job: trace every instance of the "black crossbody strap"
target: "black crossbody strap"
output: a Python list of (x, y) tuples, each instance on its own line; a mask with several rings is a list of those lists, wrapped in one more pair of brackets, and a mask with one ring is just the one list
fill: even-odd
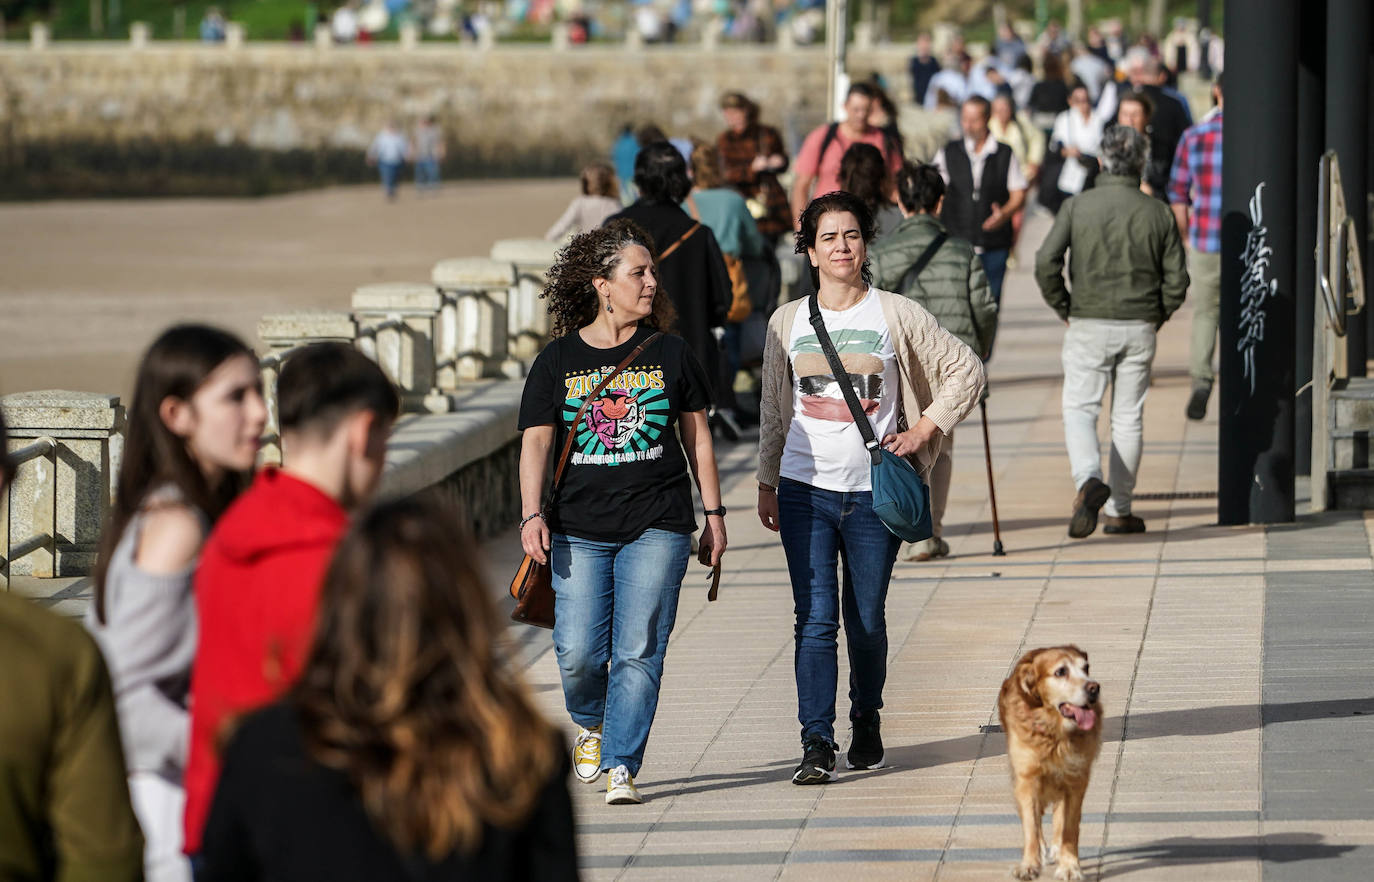
[(924, 250), (908, 271), (904, 274), (900, 283), (900, 293), (907, 294), (921, 273), (948, 238), (947, 232), (941, 231)]
[(823, 318), (820, 312), (817, 294), (812, 294), (809, 298), (810, 321), (830, 365), (834, 378), (840, 387), (855, 423), (864, 441), (864, 445), (869, 452), (872, 464), (877, 465), (881, 460), (879, 445), (867, 416), (864, 412), (849, 377), (849, 373), (843, 364), (825, 327)]

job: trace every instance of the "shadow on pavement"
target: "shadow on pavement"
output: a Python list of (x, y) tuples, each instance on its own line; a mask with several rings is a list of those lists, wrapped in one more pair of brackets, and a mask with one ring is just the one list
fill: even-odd
[(1100, 860), (1101, 879), (1116, 878), (1157, 869), (1182, 865), (1262, 860), (1266, 863), (1289, 863), (1336, 858), (1357, 848), (1353, 845), (1327, 844), (1321, 835), (1313, 833), (1280, 833), (1264, 836), (1246, 836), (1223, 838), (1176, 837), (1131, 847), (1110, 849)]

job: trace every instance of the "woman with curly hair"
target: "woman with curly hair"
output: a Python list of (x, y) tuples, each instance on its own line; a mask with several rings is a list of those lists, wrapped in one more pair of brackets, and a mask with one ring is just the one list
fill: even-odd
[[(604, 228), (574, 237), (550, 270), (545, 290), (555, 337), (535, 359), (526, 382), (518, 422), (523, 434), (520, 467), (523, 551), (550, 568), (556, 600), (553, 635), (568, 713), (579, 729), (572, 755), (577, 779), (590, 784), (608, 771), (607, 804), (641, 803), (635, 784), (657, 705), (663, 662), (696, 527), (689, 470), (695, 475), (707, 523), (700, 540), (701, 560), (716, 566), (726, 546), (724, 514), (707, 415), (709, 383), (700, 361), (682, 338), (670, 333), (676, 313), (660, 290), (652, 239), (634, 222), (613, 219)], [(572, 453), (558, 489), (545, 501), (546, 467), (555, 444), (561, 452), (572, 432)], [(608, 374), (629, 357), (628, 366), (600, 391), (575, 426), (579, 410)]]
[(380, 505), (362, 517), (339, 547), (325, 578), (313, 647), (298, 682), (283, 700), (243, 720), (229, 743), (202, 844), (200, 878), (213, 881), (410, 879), (575, 880), (577, 876), (572, 810), (565, 780), (568, 766), (553, 727), (538, 714), (522, 682), (502, 660), (497, 638), (501, 633), (487, 586), (473, 565), (457, 519), (442, 505), (412, 497)]

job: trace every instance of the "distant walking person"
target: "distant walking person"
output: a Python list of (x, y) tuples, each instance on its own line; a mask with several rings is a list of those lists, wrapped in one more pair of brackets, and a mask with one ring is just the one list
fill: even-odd
[(443, 132), (435, 115), (429, 115), (421, 119), (416, 128), (413, 143), (413, 159), (417, 192), (434, 191), (440, 187), (440, 166), (447, 153)]
[(994, 299), (999, 305), (1004, 276), (1014, 237), (1012, 219), (1024, 204), (1028, 185), (1020, 164), (1011, 148), (997, 141), (990, 133), (991, 104), (985, 99), (977, 96), (964, 100), (960, 115), (962, 138), (951, 140), (936, 154), (934, 161), (947, 185), (941, 218), (951, 234), (970, 241), (981, 258)]
[(490, 590), (474, 565), (457, 518), (435, 503), (409, 496), (366, 513), (341, 544), (325, 577), (313, 643), (296, 686), (280, 701), (244, 719), (230, 739), (203, 841), (201, 882), (340, 882), (389, 879), (576, 880), (577, 866), (571, 803), (565, 782), (569, 765), (552, 727), (540, 716), (519, 676), (503, 657)]
[(397, 187), (402, 166), (411, 152), (411, 146), (396, 120), (391, 120), (375, 137), (368, 149), (366, 156), (368, 164), (377, 166), (386, 198), (394, 201), (397, 195)]
[[(659, 286), (652, 241), (635, 223), (613, 218), (604, 228), (575, 236), (550, 269), (546, 291), (554, 339), (537, 355), (525, 383), (517, 424), (522, 433), (519, 475), (522, 505), (521, 542), (526, 555), (550, 567), (557, 611), (553, 632), (566, 709), (579, 730), (573, 750), (574, 774), (586, 784), (609, 772), (605, 801), (613, 805), (642, 803), (636, 783), (658, 704), (664, 661), (696, 527), (691, 486), (694, 475), (706, 514), (700, 553), (714, 565), (726, 548), (725, 516), (706, 411), (709, 403), (707, 376), (689, 344), (671, 332), (675, 307)], [(550, 498), (545, 495), (551, 453), (572, 449), (560, 486)], [(623, 363), (626, 368), (612, 379), (609, 373)]]
[(903, 156), (899, 145), (881, 130), (870, 125), (869, 120), (877, 95), (876, 89), (865, 83), (856, 83), (849, 88), (844, 107), (845, 117), (843, 121), (820, 126), (812, 131), (805, 139), (795, 161), (792, 197), (793, 218), (798, 219), (812, 198), (842, 189), (840, 177), (842, 158), (853, 143), (867, 143), (879, 149), (889, 172), (894, 173), (901, 167)]
[[(0, 590), (0, 877), (17, 882), (47, 882), (51, 880), (87, 880), (103, 882), (141, 882), (144, 878), (144, 841), (131, 803), (110, 678), (96, 642), (78, 624), (15, 593)], [(0, 494), (14, 478), (15, 464), (8, 454), (6, 426), (0, 415)]]
[(145, 872), (149, 882), (190, 881), (192, 869), (183, 852), (184, 773), (188, 763), (190, 678), (197, 647), (198, 626), (192, 582), (206, 533), (251, 478), (267, 414), (256, 356), (241, 340), (216, 328), (183, 324), (167, 330), (152, 344), (140, 363), (129, 412), (118, 493), (103, 532), (91, 606), (84, 620), (104, 653), (112, 678), (129, 774), (129, 790), (146, 839)]
[(760, 109), (752, 100), (737, 91), (722, 96), (721, 109), (727, 128), (718, 136), (716, 143), (723, 179), (746, 199), (759, 230), (771, 245), (781, 236), (792, 232), (793, 224), (788, 197), (777, 176), (787, 170), (789, 163), (781, 135), (777, 129), (759, 122)]
[[(803, 756), (791, 778), (798, 785), (826, 784), (836, 779), (835, 719), (838, 682), (838, 632), (843, 617), (850, 665), (848, 718), (854, 731), (845, 759), (850, 769), (881, 768), (885, 761), (880, 715), (887, 672), (886, 597), (900, 542), (874, 511), (869, 453), (839, 383), (851, 382), (877, 441), (924, 473), (934, 464), (943, 440), (978, 402), (986, 384), (979, 358), (913, 300), (872, 286), (866, 259), (875, 224), (862, 199), (838, 191), (815, 199), (803, 212), (796, 247), (807, 259), (816, 295), (792, 301), (775, 311), (769, 322), (763, 368), (758, 477), (758, 514), (764, 527), (780, 533), (791, 581), (795, 614), (795, 675)], [(837, 378), (809, 317), (814, 307), (846, 370)]]
[(580, 195), (571, 200), (565, 211), (546, 232), (545, 240), (559, 242), (571, 235), (599, 228), (610, 217), (620, 211), (622, 207), (619, 197), (620, 188), (614, 168), (606, 162), (596, 160), (583, 168), (580, 177)]
[(1168, 197), (1181, 233), (1186, 234), (1189, 248), (1189, 273), (1192, 281), (1193, 317), (1190, 364), (1192, 391), (1186, 410), (1188, 419), (1200, 420), (1204, 417), (1214, 378), (1212, 363), (1218, 329), (1221, 261), (1220, 246), (1222, 190), (1223, 132), (1223, 76), (1218, 75), (1212, 91), (1217, 108), (1201, 122), (1184, 133), (1174, 159)]
[[(1101, 153), (1104, 168), (1093, 189), (1065, 201), (1036, 258), (1036, 278), (1046, 302), (1067, 324), (1062, 353), (1064, 376), (1062, 403), (1066, 443), (1076, 491), (1068, 535), (1083, 539), (1096, 529), (1099, 509), (1105, 508), (1105, 533), (1144, 533), (1145, 522), (1130, 510), (1141, 455), (1144, 406), (1156, 344), (1156, 331), (1184, 301), (1189, 281), (1181, 239), (1172, 214), (1158, 201), (1139, 191), (1150, 143), (1134, 129), (1119, 126), (1104, 134)], [(1108, 383), (1112, 385), (1110, 485), (1103, 482), (1097, 422)], [(1063, 274), (1065, 251), (1071, 251), (1070, 272), (1074, 290), (1066, 289)]]
[[(937, 218), (946, 188), (938, 170), (930, 165), (907, 165), (897, 175), (897, 193), (904, 218), (891, 234), (875, 242), (869, 256), (875, 287), (906, 295), (928, 310), (945, 328), (984, 360), (990, 358), (998, 326), (998, 306), (994, 300), (980, 260), (967, 241), (950, 236)], [(900, 556), (905, 560), (924, 561), (949, 555), (949, 544), (943, 540), (943, 524), (952, 474), (953, 431), (944, 438), (930, 475), (933, 537), (920, 543), (904, 543)]]
[(659, 292), (669, 298), (677, 314), (677, 333), (685, 340), (708, 375), (711, 404), (718, 410), (713, 413), (713, 428), (718, 426), (730, 437), (737, 437), (737, 429), (731, 415), (736, 402), (732, 388), (724, 382), (724, 360), (720, 344), (732, 298), (732, 286), (719, 243), (709, 227), (694, 220), (681, 206), (692, 186), (682, 154), (670, 143), (662, 140), (646, 144), (635, 160), (635, 183), (640, 196), (636, 202), (611, 218), (629, 220), (648, 233), (653, 244)]

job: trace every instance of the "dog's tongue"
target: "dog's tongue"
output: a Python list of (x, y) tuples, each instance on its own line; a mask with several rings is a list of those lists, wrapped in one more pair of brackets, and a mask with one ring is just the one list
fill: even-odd
[(1096, 712), (1089, 707), (1080, 707), (1068, 704), (1060, 706), (1068, 711), (1067, 715), (1072, 717), (1078, 728), (1087, 731), (1092, 730), (1096, 723)]

